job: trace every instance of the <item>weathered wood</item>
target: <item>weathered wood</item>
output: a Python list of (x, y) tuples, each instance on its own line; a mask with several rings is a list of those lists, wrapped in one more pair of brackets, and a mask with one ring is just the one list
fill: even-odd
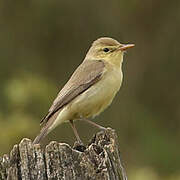
[(114, 130), (109, 128), (105, 131), (102, 131), (97, 133), (92, 139), (87, 147), (84, 147), (77, 144), (72, 149), (68, 144), (62, 143), (58, 143), (53, 141), (43, 150), (40, 145), (32, 145), (31, 140), (25, 138), (21, 141), (19, 145), (15, 145), (11, 151), (10, 155), (4, 155), (0, 160), (0, 179), (4, 180), (8, 179), (9, 180), (60, 180), (127, 180), (126, 174), (121, 162), (120, 155), (118, 147), (117, 136)]

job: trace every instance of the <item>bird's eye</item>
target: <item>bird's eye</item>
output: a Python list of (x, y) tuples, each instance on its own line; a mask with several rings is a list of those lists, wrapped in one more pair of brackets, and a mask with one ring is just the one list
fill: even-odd
[(103, 51), (105, 52), (109, 52), (110, 51), (109, 48), (104, 48)]

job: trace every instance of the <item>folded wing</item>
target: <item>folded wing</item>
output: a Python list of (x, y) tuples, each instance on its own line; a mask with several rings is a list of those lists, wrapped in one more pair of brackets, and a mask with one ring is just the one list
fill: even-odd
[(51, 116), (55, 113), (60, 109), (70, 102), (80, 94), (84, 92), (98, 81), (101, 79), (102, 73), (103, 75), (105, 65), (103, 61), (101, 60), (85, 60), (76, 70), (72, 75), (68, 82), (67, 82), (63, 88), (59, 93), (57, 97), (54, 101), (48, 112), (48, 114), (42, 119), (40, 123), (42, 124), (46, 124)]

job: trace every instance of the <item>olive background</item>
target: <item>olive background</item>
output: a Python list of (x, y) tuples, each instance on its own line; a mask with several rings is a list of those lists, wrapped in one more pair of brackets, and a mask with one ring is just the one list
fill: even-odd
[[(27, 1), (21, 0), (0, 0), (0, 156), (10, 152), (14, 144), (19, 143), (24, 136), (33, 139), (39, 132), (39, 122), (46, 113), (57, 94), (77, 67), (82, 61), (88, 49), (93, 41), (100, 37), (108, 36), (116, 39), (122, 43), (136, 43), (135, 48), (131, 49), (125, 54), (123, 66), (124, 80), (120, 91), (109, 108), (93, 120), (104, 126), (114, 128), (118, 135), (122, 158), (130, 180), (180, 180), (180, 80), (180, 51), (179, 47), (180, 37), (180, 1), (176, 0), (171, 1), (165, 0), (130, 0), (92, 1), (80, 0), (73, 1), (67, 0), (31, 0)], [(43, 147), (52, 140), (73, 144), (75, 137), (68, 122), (58, 127), (42, 142)], [(99, 130), (83, 122), (77, 120), (76, 125), (83, 142), (87, 143), (94, 133)]]

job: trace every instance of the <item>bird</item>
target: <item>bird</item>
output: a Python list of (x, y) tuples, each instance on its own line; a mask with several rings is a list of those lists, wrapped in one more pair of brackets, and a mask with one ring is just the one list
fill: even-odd
[(121, 86), (123, 78), (122, 68), (123, 58), (124, 54), (126, 50), (135, 46), (134, 44), (122, 44), (116, 40), (112, 38), (108, 37), (101, 37), (94, 41), (88, 51), (84, 59), (74, 72), (68, 81), (60, 91), (55, 99), (52, 104), (48, 112), (45, 117), (41, 120), (40, 124), (43, 125), (38, 136), (34, 139), (33, 144), (37, 144), (55, 128), (59, 125), (65, 122), (69, 122), (73, 130), (77, 140), (81, 144), (83, 144), (78, 133), (74, 123), (75, 120), (82, 120), (103, 130), (107, 129), (91, 120), (98, 115), (106, 109), (111, 103)]

